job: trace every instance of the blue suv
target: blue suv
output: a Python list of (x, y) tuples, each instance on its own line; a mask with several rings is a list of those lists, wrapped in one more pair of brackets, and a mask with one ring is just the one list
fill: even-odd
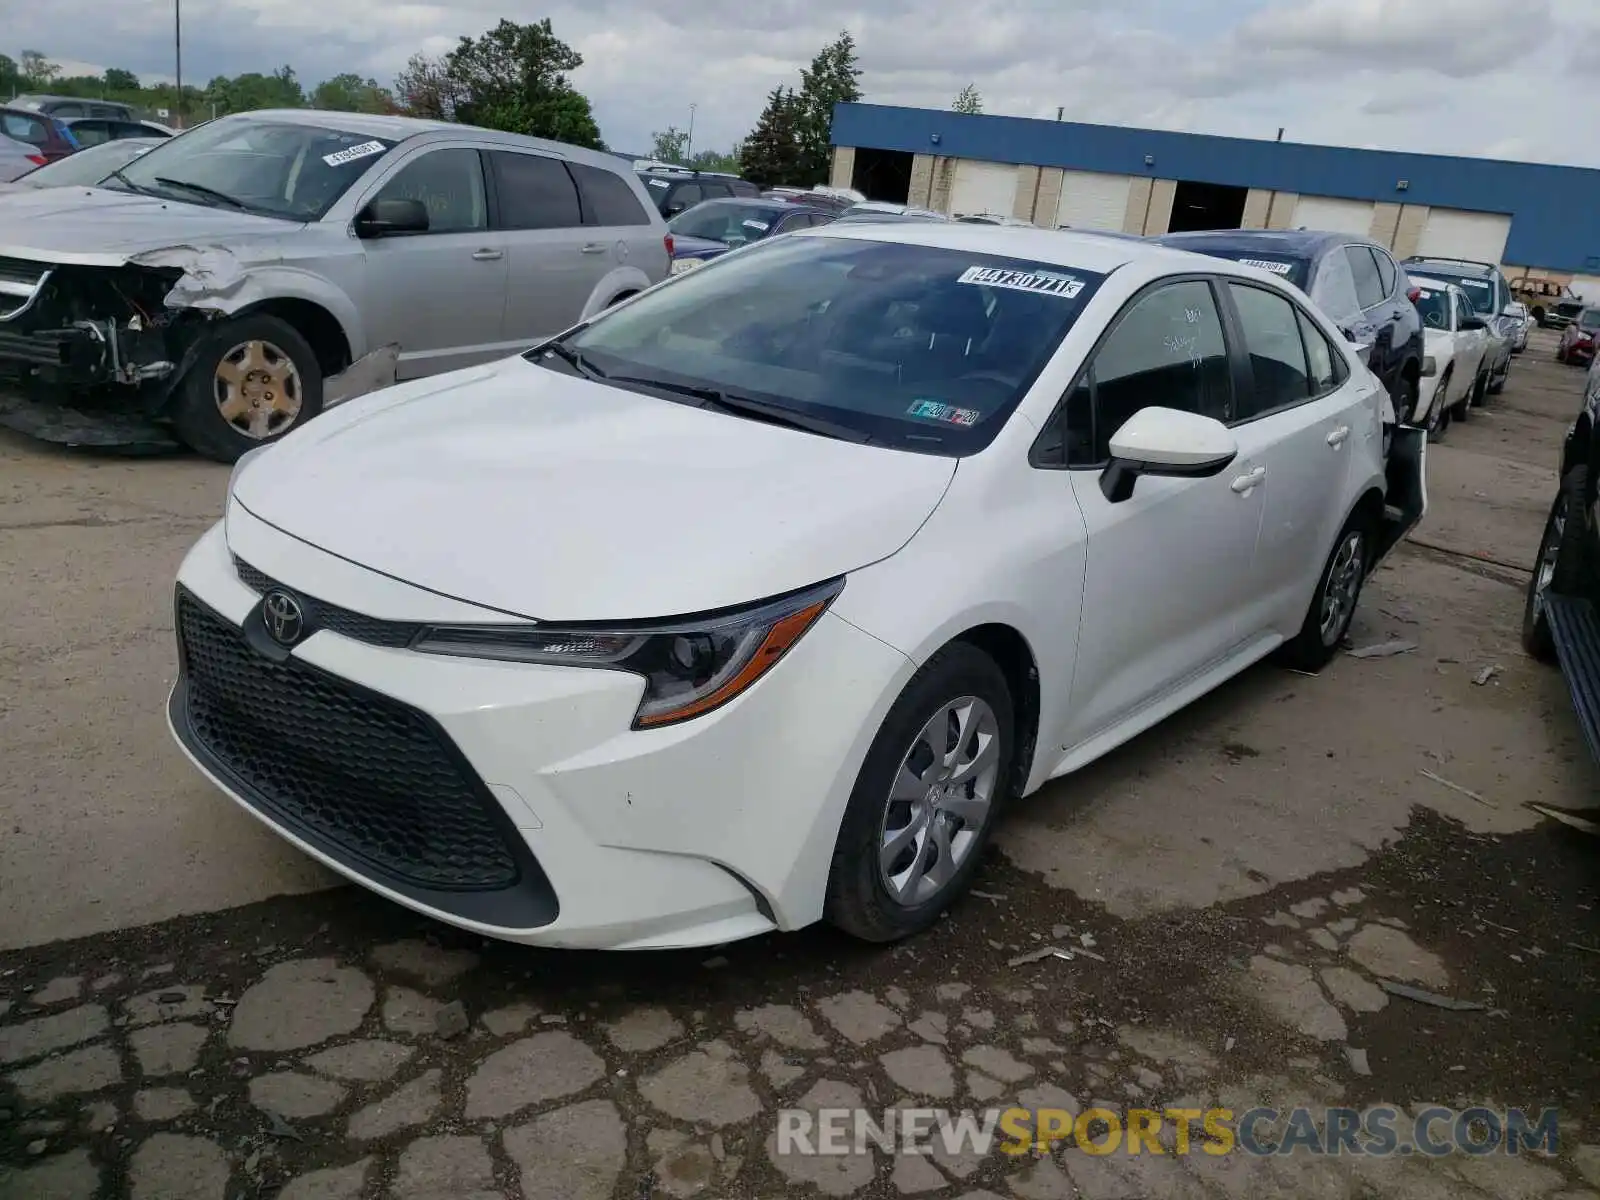
[(1423, 324), (1414, 304), (1416, 289), (1386, 248), (1359, 235), (1303, 230), (1233, 230), (1169, 234), (1151, 239), (1160, 244), (1244, 263), (1279, 275), (1298, 286), (1341, 328), (1348, 340), (1367, 347), (1367, 363), (1389, 391), (1398, 422), (1410, 425), (1415, 417), (1424, 344)]

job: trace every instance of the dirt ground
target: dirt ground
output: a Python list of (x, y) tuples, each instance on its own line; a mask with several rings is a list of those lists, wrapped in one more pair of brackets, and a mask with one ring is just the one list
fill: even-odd
[[(173, 672), (169, 584), (181, 554), (219, 510), (227, 471), (185, 459), (115, 462), (0, 439), (0, 577), (11, 583), (8, 631), (0, 647), (0, 1094), (0, 1198), (469, 1197), (561, 1198), (820, 1195), (976, 1197), (1599, 1197), (1600, 1087), (1592, 1036), (1600, 1020), (1596, 842), (1524, 807), (1596, 808), (1595, 775), (1556, 672), (1527, 660), (1516, 643), (1527, 571), (1553, 490), (1558, 439), (1578, 405), (1580, 373), (1551, 362), (1552, 338), (1541, 333), (1515, 365), (1507, 392), (1429, 449), (1430, 516), (1368, 586), (1352, 642), (1413, 641), (1417, 649), (1389, 659), (1340, 658), (1316, 678), (1260, 666), (1076, 776), (1053, 784), (1010, 815), (974, 893), (928, 935), (893, 950), (859, 947), (821, 929), (693, 954), (614, 956), (536, 952), (467, 939), (330, 880), (199, 782), (167, 740), (160, 709)], [(1093, 1157), (1067, 1146), (1045, 1157), (785, 1156), (773, 1148), (777, 1108), (912, 1103), (960, 1107), (1422, 1105), (1560, 1108), (1556, 1157)], [(1476, 1007), (1454, 1010), (1385, 990), (1403, 984)], [(1016, 962), (1049, 945), (1075, 955)]]

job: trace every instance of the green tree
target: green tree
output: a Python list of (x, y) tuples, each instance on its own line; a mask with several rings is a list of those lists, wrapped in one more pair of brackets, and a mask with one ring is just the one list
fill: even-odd
[(658, 160), (675, 163), (681, 162), (687, 149), (688, 137), (687, 133), (679, 130), (674, 126), (670, 126), (665, 130), (652, 133), (652, 146), (651, 157)]
[(22, 76), (16, 60), (7, 55), (0, 54), (0, 99), (9, 99), (20, 91), (22, 84)]
[(457, 103), (462, 99), (459, 83), (451, 74), (444, 59), (431, 59), (418, 52), (396, 76), (395, 95), (401, 110), (408, 115), (435, 120), (455, 120)]
[(134, 73), (121, 68), (108, 68), (104, 73), (103, 80), (105, 88), (108, 92), (127, 93), (136, 93), (141, 91), (140, 81)]
[(463, 38), (445, 59), (446, 70), (460, 88), (455, 107), (455, 117), (465, 122), (595, 148), (605, 148), (588, 100), (572, 86), (567, 74), (582, 65), (583, 57), (555, 35), (549, 18), (525, 25), (502, 19), (496, 27), (476, 39)]
[(202, 97), (203, 106), (214, 106), (217, 115), (271, 108), (305, 108), (305, 95), (292, 67), (286, 65), (269, 75), (252, 72), (233, 77), (216, 76), (207, 86)]
[(957, 95), (952, 105), (953, 112), (969, 114), (978, 114), (982, 112), (982, 99), (974, 84), (969, 83)]
[(699, 170), (738, 174), (742, 172), (741, 145), (736, 145), (729, 151), (704, 150), (693, 154), (687, 165)]
[(799, 183), (809, 186), (828, 182), (831, 154), (830, 137), (834, 106), (840, 103), (860, 101), (862, 94), (858, 81), (861, 73), (854, 41), (848, 31), (844, 31), (813, 58), (810, 68), (802, 71), (797, 118), (800, 161), (798, 165)]
[(743, 176), (763, 187), (805, 183), (800, 130), (804, 101), (790, 89), (779, 85), (768, 95), (766, 105), (755, 127), (742, 144), (739, 155)]
[(322, 110), (386, 114), (395, 111), (396, 105), (393, 95), (371, 78), (364, 79), (355, 73), (342, 73), (322, 82), (313, 90), (310, 100), (311, 107)]
[(22, 50), (20, 57), (22, 86), (36, 88), (44, 87), (59, 74), (59, 65), (49, 61), (43, 53), (37, 50)]

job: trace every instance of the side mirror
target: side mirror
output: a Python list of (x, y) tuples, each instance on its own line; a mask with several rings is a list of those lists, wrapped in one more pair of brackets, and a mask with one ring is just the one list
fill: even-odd
[(358, 237), (368, 239), (427, 232), (430, 224), (428, 211), (424, 203), (416, 199), (380, 198), (369, 203), (355, 218), (355, 232)]
[(1194, 478), (1214, 476), (1224, 470), (1238, 455), (1238, 445), (1227, 427), (1214, 418), (1153, 405), (1136, 412), (1110, 438), (1110, 460), (1100, 476), (1100, 488), (1110, 503), (1120, 503), (1130, 498), (1139, 475)]
[(1500, 315), (1504, 317), (1517, 318), (1520, 316), (1514, 305), (1507, 305), (1502, 311)]
[(1462, 319), (1460, 323), (1460, 331), (1466, 332), (1471, 331), (1486, 330), (1487, 326), (1486, 322), (1480, 317), (1475, 316), (1471, 316)]

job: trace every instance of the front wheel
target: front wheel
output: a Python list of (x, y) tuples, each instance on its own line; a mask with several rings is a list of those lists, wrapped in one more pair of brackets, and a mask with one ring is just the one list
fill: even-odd
[(926, 929), (969, 885), (1010, 784), (1015, 733), (1013, 700), (1004, 675), (988, 654), (958, 641), (940, 650), (916, 673), (892, 707), (866, 757), (847, 806), (833, 856), (825, 905), (826, 919), (849, 934), (871, 942), (892, 942)]
[(1508, 381), (1510, 365), (1510, 357), (1509, 352), (1498, 377), (1492, 377), (1487, 389), (1487, 393), (1498, 395), (1503, 391)]
[(1413, 425), (1417, 417), (1416, 409), (1419, 393), (1419, 384), (1408, 375), (1402, 375), (1396, 381), (1395, 388), (1391, 395), (1396, 415), (1397, 424)]
[(1546, 522), (1532, 576), (1527, 589), (1521, 639), (1524, 647), (1531, 656), (1543, 662), (1555, 662), (1556, 654), (1544, 607), (1546, 596), (1553, 591), (1559, 593), (1579, 590), (1582, 584), (1583, 532), (1582, 513), (1588, 490), (1588, 470), (1586, 466), (1576, 466), (1565, 475)]
[(195, 451), (216, 461), (232, 462), (251, 449), (276, 440), (316, 416), (323, 407), (323, 378), (314, 350), (294, 327), (277, 317), (262, 313), (220, 322), (205, 334), (190, 369), (178, 386), (171, 421), (182, 440)]
[(1449, 426), (1452, 418), (1452, 407), (1446, 403), (1452, 379), (1448, 371), (1439, 381), (1436, 392), (1436, 401), (1432, 408), (1426, 427), (1430, 442), (1441, 440)]
[(1353, 514), (1340, 532), (1330, 553), (1299, 633), (1281, 649), (1280, 658), (1289, 667), (1316, 672), (1330, 662), (1349, 630), (1360, 596), (1372, 550), (1370, 524), (1362, 513)]

